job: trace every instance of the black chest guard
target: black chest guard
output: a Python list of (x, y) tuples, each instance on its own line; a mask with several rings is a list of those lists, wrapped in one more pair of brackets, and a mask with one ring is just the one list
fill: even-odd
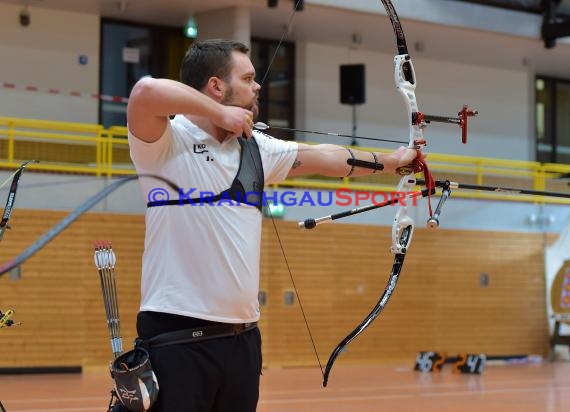
[(241, 204), (245, 204), (256, 207), (261, 211), (263, 204), (264, 175), (262, 162), (260, 152), (255, 138), (245, 139), (239, 136), (238, 141), (241, 147), (239, 169), (230, 187), (217, 195), (208, 197), (171, 199), (167, 201), (148, 202), (147, 207), (151, 207), (175, 205), (197, 205), (212, 204), (216, 202), (231, 201)]

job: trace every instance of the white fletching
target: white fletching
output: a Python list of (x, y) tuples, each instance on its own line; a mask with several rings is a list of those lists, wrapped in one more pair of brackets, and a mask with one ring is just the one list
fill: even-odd
[(116, 256), (113, 250), (114, 249), (110, 249), (110, 256), (109, 254), (110, 261), (110, 265), (111, 267), (115, 267), (116, 261)]
[(255, 129), (260, 130), (266, 130), (270, 128), (270, 126), (262, 122), (256, 122), (253, 126)]

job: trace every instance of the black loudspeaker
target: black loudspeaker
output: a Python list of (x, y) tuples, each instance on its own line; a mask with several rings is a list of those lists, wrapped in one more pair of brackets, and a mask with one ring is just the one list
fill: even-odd
[(340, 98), (341, 104), (348, 104), (353, 105), (365, 103), (365, 64), (352, 64), (348, 65), (340, 65)]

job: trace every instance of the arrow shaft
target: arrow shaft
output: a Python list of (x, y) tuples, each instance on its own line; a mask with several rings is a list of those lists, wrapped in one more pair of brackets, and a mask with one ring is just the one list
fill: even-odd
[[(338, 137), (342, 137), (366, 140), (386, 142), (405, 144), (409, 143), (403, 141), (386, 139), (376, 138), (361, 136), (356, 136), (336, 133), (330, 132), (323, 132), (319, 131), (307, 130), (292, 128), (273, 126), (268, 126), (265, 128), (261, 128), (261, 130), (268, 129), (284, 130), (287, 131), (304, 133), (309, 134), (324, 135)], [(253, 126), (256, 127), (257, 123)]]

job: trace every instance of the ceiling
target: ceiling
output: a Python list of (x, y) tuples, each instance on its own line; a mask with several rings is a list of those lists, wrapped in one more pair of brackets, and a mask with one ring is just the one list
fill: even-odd
[[(542, 10), (542, 4), (544, 0), (453, 0), (456, 1), (461, 1), (471, 3), (486, 5), (488, 6), (527, 12), (541, 14)], [(568, 16), (570, 16), (570, 0), (553, 0), (559, 3), (557, 7), (557, 14)]]
[[(183, 27), (191, 15), (225, 7), (244, 6), (251, 10), (252, 36), (280, 39), (287, 28), (286, 40), (306, 41), (350, 47), (358, 47), (368, 50), (393, 54), (395, 50), (394, 37), (387, 16), (331, 7), (321, 7), (308, 3), (302, 12), (297, 12), (290, 25), (293, 9), (293, 0), (278, 0), (278, 8), (269, 8), (265, 0), (59, 0), (0, 0), (0, 3), (28, 4), (31, 14), (34, 7), (48, 8), (95, 14), (105, 17), (138, 22)], [(570, 44), (560, 44), (552, 49), (545, 49), (541, 40), (440, 25), (414, 20), (402, 21), (410, 50), (414, 56), (463, 63), (532, 71), (540, 74), (566, 78), (570, 72)], [(465, 2), (502, 4), (506, 8), (535, 7), (543, 0), (452, 0)], [(570, 0), (562, 0), (560, 7), (570, 12)], [(358, 45), (353, 42), (355, 32), (360, 34)]]
[[(251, 8), (267, 9), (267, 0), (217, 0), (213, 1), (197, 0), (67, 0), (0, 0), (0, 2), (33, 6), (97, 14), (107, 17), (120, 17), (135, 21), (176, 26), (184, 25), (186, 19), (192, 14), (225, 7), (245, 5)], [(540, 14), (543, 0), (450, 0), (461, 2), (477, 4), (513, 10)], [(558, 2), (557, 13), (564, 16), (570, 16), (570, 0), (552, 0)], [(279, 5), (278, 9), (292, 9), (293, 0), (277, 0)], [(313, 7), (309, 5), (307, 9)]]

